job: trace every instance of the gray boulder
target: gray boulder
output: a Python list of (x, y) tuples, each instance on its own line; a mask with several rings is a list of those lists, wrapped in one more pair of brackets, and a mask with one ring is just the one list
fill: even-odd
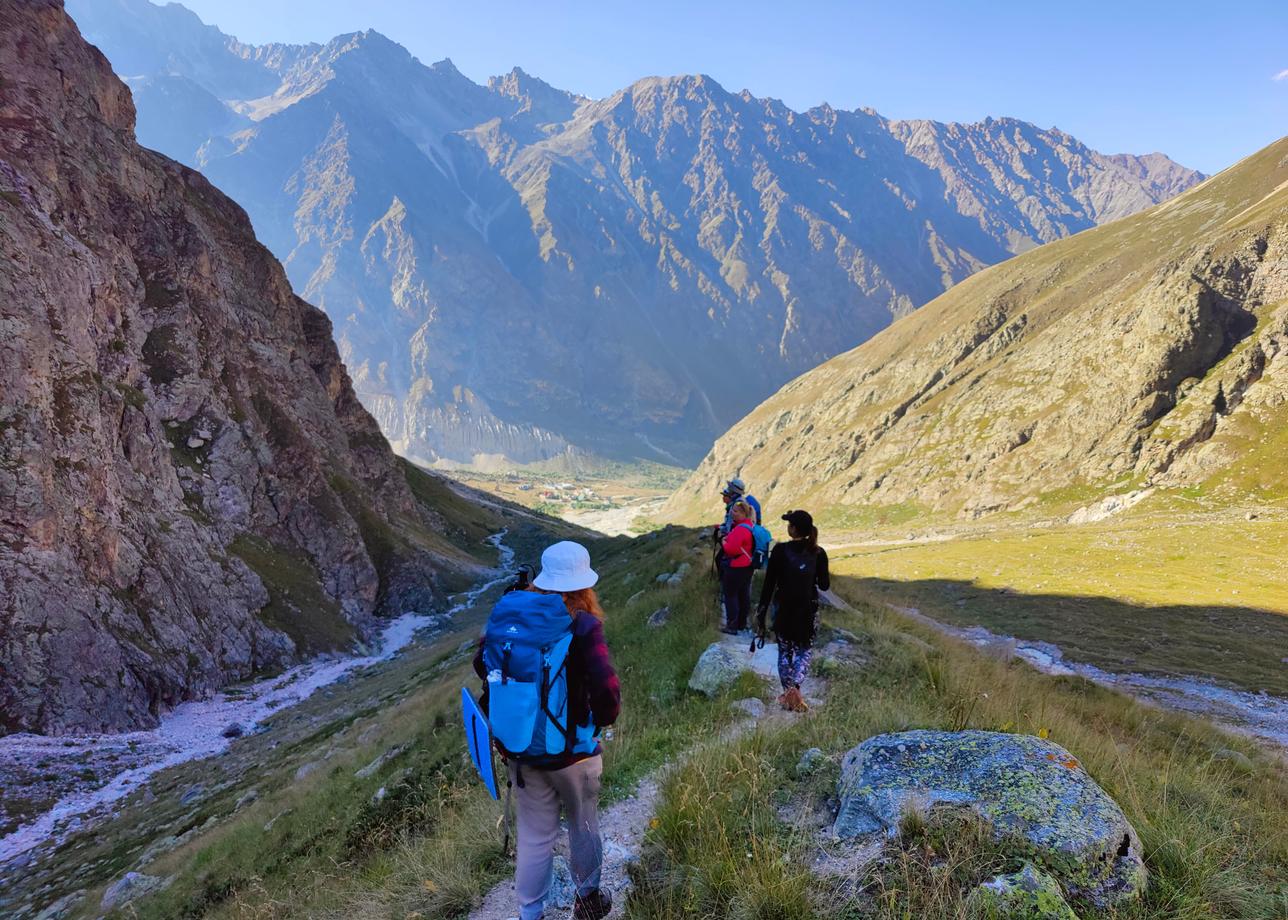
[(669, 621), (671, 613), (669, 606), (663, 606), (652, 613), (647, 620), (647, 626), (654, 628), (658, 628), (665, 625)]
[(752, 697), (739, 700), (733, 704), (735, 708), (740, 710), (753, 718), (758, 719), (763, 716), (766, 710), (764, 702), (757, 698)]
[(1251, 773), (1255, 771), (1255, 763), (1246, 755), (1241, 752), (1231, 749), (1221, 749), (1214, 754), (1212, 758), (1214, 761), (1226, 764), (1233, 768), (1236, 772)]
[(85, 890), (79, 890), (61, 898), (43, 909), (40, 913), (36, 914), (33, 920), (64, 920), (72, 915), (73, 911), (85, 897)]
[(402, 744), (388, 750), (364, 767), (355, 772), (355, 778), (368, 778), (376, 773), (388, 763), (405, 753), (409, 748), (410, 744)]
[(1020, 872), (996, 877), (978, 887), (968, 899), (968, 915), (989, 920), (1080, 920), (1065, 899), (1059, 884), (1049, 875), (1037, 869), (1031, 864), (1026, 864)]
[(813, 747), (804, 751), (795, 768), (796, 775), (800, 777), (811, 775), (817, 771), (826, 760), (826, 756), (820, 748)]
[(180, 836), (168, 835), (155, 840), (142, 854), (136, 863), (140, 867), (145, 866), (161, 856), (172, 851), (182, 843)]
[(1147, 882), (1138, 836), (1116, 803), (1103, 791), (1066, 749), (1036, 737), (977, 731), (958, 732), (914, 731), (876, 736), (851, 749), (843, 758), (840, 785), (841, 805), (833, 832), (843, 840), (881, 831), (894, 837), (906, 816), (946, 807), (969, 810), (989, 824), (995, 839), (1014, 856), (1027, 858), (1057, 878), (1073, 897), (1102, 908), (1137, 898)]
[(101, 906), (104, 911), (109, 911), (123, 906), (145, 895), (163, 889), (173, 880), (131, 871), (107, 887), (102, 898)]
[(742, 670), (741, 665), (730, 651), (718, 643), (712, 643), (701, 655), (690, 678), (688, 687), (712, 697), (736, 681)]

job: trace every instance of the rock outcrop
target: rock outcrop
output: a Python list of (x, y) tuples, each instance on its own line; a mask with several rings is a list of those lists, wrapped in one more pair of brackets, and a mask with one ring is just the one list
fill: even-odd
[(1238, 501), (1284, 494), (1288, 388), (1288, 140), (1282, 140), (1171, 201), (1143, 213), (1028, 252), (971, 277), (870, 341), (791, 382), (727, 433), (661, 514), (664, 519), (701, 520), (725, 478), (740, 474), (760, 500), (782, 507), (862, 506), (865, 520), (972, 517), (1030, 510), (1093, 521), (1170, 488), (1192, 488)]
[(429, 537), (443, 522), (414, 498), (401, 465), (353, 392), (325, 315), (293, 294), (282, 267), (255, 238), (245, 213), (198, 174), (135, 143), (132, 95), (54, 0), (0, 0), (0, 359), (0, 731), (123, 730), (152, 725), (165, 708), (265, 668), (279, 667), (319, 650), (343, 648), (375, 626), (375, 616), (433, 604), (440, 570), (470, 564)]
[[(330, 314), (358, 392), (400, 452), (427, 461), (488, 463), (558, 458), (574, 446), (612, 455), (694, 464), (720, 433), (784, 382), (860, 342), (986, 265), (1156, 203), (1202, 178), (1162, 156), (1104, 156), (1065, 134), (1010, 118), (965, 125), (889, 120), (869, 110), (841, 111), (825, 105), (797, 113), (775, 100), (727, 90), (705, 74), (645, 78), (597, 101), (565, 93), (517, 69), (480, 87), (444, 61), (428, 66), (374, 31), (341, 36), (322, 46), (249, 47), (223, 36), (172, 5), (161, 11), (145, 0), (71, 0), (70, 9), (137, 88), (143, 141), (197, 167), (244, 206), (300, 291)], [(740, 374), (726, 372), (731, 342), (741, 351)]]
[(968, 810), (982, 820), (1010, 857), (1028, 859), (1056, 878), (1074, 898), (1100, 908), (1138, 899), (1147, 880), (1138, 837), (1118, 805), (1095, 783), (1072, 754), (1055, 744), (1035, 737), (978, 731), (945, 732), (921, 730), (874, 736), (845, 754), (839, 788), (841, 803), (833, 833), (844, 840), (872, 833), (898, 834), (904, 820), (913, 815), (925, 816), (940, 808)]

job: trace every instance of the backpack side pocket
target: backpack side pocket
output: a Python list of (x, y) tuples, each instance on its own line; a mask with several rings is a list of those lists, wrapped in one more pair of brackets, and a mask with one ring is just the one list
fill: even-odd
[(539, 705), (539, 687), (537, 683), (508, 678), (503, 681), (498, 679), (489, 679), (489, 720), (493, 735), (506, 751), (517, 755), (522, 753), (532, 744)]

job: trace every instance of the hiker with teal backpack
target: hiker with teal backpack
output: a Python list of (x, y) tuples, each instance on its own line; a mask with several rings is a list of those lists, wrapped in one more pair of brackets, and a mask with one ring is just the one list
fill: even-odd
[(615, 722), (620, 710), (620, 686), (604, 639), (601, 608), (593, 587), (598, 580), (585, 547), (566, 540), (545, 549), (540, 570), (530, 589), (507, 592), (492, 609), (473, 667), (484, 682), (490, 729), (507, 766), (509, 780), (517, 802), (517, 859), (515, 884), (520, 920), (540, 920), (552, 881), (553, 849), (559, 833), (560, 809), (566, 812), (569, 832), (570, 866), (576, 890), (574, 920), (600, 920), (611, 910), (611, 897), (601, 888), (602, 844), (597, 825), (602, 766), (600, 731)]
[(782, 516), (788, 524), (789, 541), (776, 543), (770, 554), (758, 606), (757, 629), (762, 638), (768, 629), (767, 618), (772, 602), (775, 612), (772, 625), (778, 644), (778, 670), (783, 691), (778, 699), (783, 708), (799, 712), (808, 708), (800, 690), (809, 666), (818, 625), (819, 591), (831, 588), (827, 553), (818, 543), (818, 531), (810, 514), (803, 510), (793, 510)]
[(720, 544), (725, 561), (721, 573), (721, 580), (726, 620), (721, 630), (727, 634), (737, 634), (749, 627), (752, 579), (756, 570), (764, 566), (769, 549), (770, 536), (768, 531), (756, 522), (755, 511), (746, 501), (738, 500), (730, 506), (733, 525)]

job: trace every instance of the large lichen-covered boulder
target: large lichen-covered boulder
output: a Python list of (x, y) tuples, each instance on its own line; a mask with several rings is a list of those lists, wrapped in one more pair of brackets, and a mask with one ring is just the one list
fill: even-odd
[(980, 885), (970, 896), (967, 904), (969, 916), (978, 920), (1080, 920), (1068, 903), (1056, 879), (1027, 863), (1019, 872), (998, 876)]
[(837, 837), (852, 838), (876, 832), (896, 835), (905, 817), (947, 807), (967, 809), (986, 822), (998, 844), (1014, 856), (1029, 859), (1059, 880), (1072, 897), (1096, 907), (1107, 907), (1139, 897), (1147, 879), (1139, 839), (1118, 805), (1098, 786), (1073, 755), (1056, 744), (1036, 737), (987, 732), (914, 731), (876, 736), (851, 749), (843, 758), (840, 784), (841, 806), (833, 829)]
[(723, 689), (733, 684), (744, 668), (727, 648), (718, 643), (712, 643), (700, 656), (689, 681), (689, 687), (710, 696), (714, 696)]

